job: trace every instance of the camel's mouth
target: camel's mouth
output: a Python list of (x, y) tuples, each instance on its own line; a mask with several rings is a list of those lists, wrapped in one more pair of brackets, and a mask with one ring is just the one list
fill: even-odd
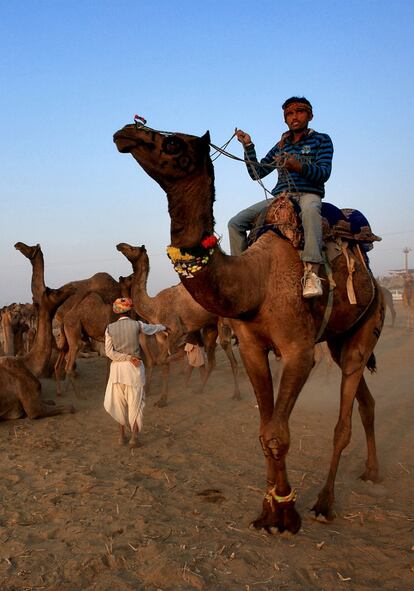
[(122, 130), (115, 133), (113, 137), (113, 140), (116, 145), (119, 152), (124, 153), (129, 153), (136, 145), (136, 141), (132, 138), (127, 135)]

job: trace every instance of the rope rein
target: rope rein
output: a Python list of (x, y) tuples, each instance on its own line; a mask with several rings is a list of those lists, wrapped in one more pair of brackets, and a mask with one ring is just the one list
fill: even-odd
[[(241, 162), (249, 166), (254, 175), (256, 180), (263, 190), (265, 194), (265, 198), (268, 199), (267, 194), (271, 200), (275, 196), (266, 188), (257, 171), (258, 167), (271, 169), (269, 171), (277, 170), (279, 175), (285, 178), (289, 188), (288, 191), (292, 193), (298, 193), (297, 189), (290, 173), (285, 167), (286, 157), (281, 157), (278, 163), (271, 164), (255, 162), (249, 159), (242, 158), (230, 153), (226, 149), (227, 147), (236, 135), (235, 131), (230, 138), (221, 146), (218, 146), (210, 142), (210, 146), (215, 150), (211, 155), (211, 160), (213, 162), (222, 155), (234, 160)], [(147, 126), (147, 120), (143, 117), (135, 114), (134, 118), (134, 122), (137, 128), (141, 128), (167, 136), (174, 135), (175, 132), (155, 129)]]

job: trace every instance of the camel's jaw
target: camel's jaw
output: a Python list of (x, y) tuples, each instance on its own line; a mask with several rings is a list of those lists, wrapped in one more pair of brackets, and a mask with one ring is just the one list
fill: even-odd
[(113, 140), (119, 152), (124, 153), (130, 153), (136, 146), (136, 140), (127, 133), (127, 132), (122, 129), (115, 133), (113, 137)]

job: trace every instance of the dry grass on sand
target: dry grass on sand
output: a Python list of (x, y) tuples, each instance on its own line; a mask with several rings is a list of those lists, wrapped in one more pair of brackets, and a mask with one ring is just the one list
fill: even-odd
[[(177, 363), (173, 373), (170, 404), (165, 410), (153, 407), (161, 376), (156, 376), (153, 396), (147, 399), (141, 448), (132, 451), (117, 445), (117, 427), (102, 407), (105, 378), (105, 359), (80, 359), (78, 384), (88, 400), (77, 402), (70, 391), (65, 397), (77, 406), (77, 413), (37, 421), (21, 420), (0, 423), (2, 474), (0, 482), (0, 587), (1, 591), (28, 590), (62, 591), (191, 590), (291, 591), (306, 590), (405, 590), (414, 589), (413, 434), (414, 333), (406, 330), (400, 306), (395, 329), (389, 327), (389, 318), (377, 349), (378, 374), (366, 376), (376, 400), (378, 452), (384, 481), (379, 486), (357, 480), (365, 460), (364, 434), (355, 408), (353, 438), (341, 461), (336, 490), (336, 519), (331, 523), (317, 522), (309, 511), (327, 475), (339, 398), (339, 372), (323, 360), (313, 372), (302, 393), (291, 420), (292, 441), (288, 464), (291, 482), (300, 491), (297, 505), (304, 522), (297, 536), (270, 535), (250, 529), (248, 523), (260, 513), (264, 481), (264, 463), (258, 439), (258, 413), (249, 383), (241, 369), (242, 402), (231, 401), (232, 376), (222, 352), (218, 352), (218, 365), (203, 396), (198, 392), (199, 376), (194, 373), (189, 390), (183, 387), (184, 378)], [(45, 398), (54, 397), (54, 382), (44, 380)]]

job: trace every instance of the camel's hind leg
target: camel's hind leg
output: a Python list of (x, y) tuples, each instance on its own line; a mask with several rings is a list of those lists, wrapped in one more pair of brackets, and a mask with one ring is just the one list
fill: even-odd
[(369, 390), (364, 377), (362, 377), (357, 390), (356, 396), (359, 405), (358, 408), (362, 423), (366, 434), (367, 450), (366, 468), (364, 472), (360, 477), (363, 480), (370, 480), (375, 483), (380, 482), (378, 459), (377, 459), (375, 435), (375, 415), (374, 411), (375, 407), (375, 402), (373, 397)]
[(342, 368), (341, 395), (339, 418), (334, 431), (334, 448), (327, 480), (319, 495), (317, 501), (312, 509), (318, 517), (319, 513), (329, 520), (333, 520), (334, 487), (336, 475), (342, 451), (350, 443), (352, 428), (352, 413), (355, 396), (358, 400), (361, 418), (366, 433), (368, 453), (367, 464), (367, 469), (363, 476), (379, 481), (374, 432), (374, 402), (363, 377), (363, 373), (378, 339), (381, 331), (384, 319), (384, 308), (378, 296), (372, 305), (370, 314), (365, 323), (340, 345), (334, 342), (328, 343), (335, 362)]
[(168, 361), (165, 361), (162, 365), (162, 392), (160, 397), (154, 404), (154, 406), (162, 408), (168, 405), (169, 381), (170, 366)]
[(59, 350), (59, 352), (54, 366), (54, 370), (56, 383), (56, 394), (58, 397), (62, 396), (62, 390), (61, 385), (63, 372), (65, 364), (65, 360), (66, 352), (63, 350)]
[(220, 319), (218, 324), (219, 334), (219, 340), (220, 344), (226, 355), (229, 361), (232, 370), (234, 385), (233, 399), (237, 400), (241, 400), (241, 395), (238, 380), (238, 366), (237, 361), (234, 354), (232, 346), (232, 331), (229, 325), (224, 322), (223, 319)]
[(203, 329), (202, 333), (207, 360), (206, 368), (203, 379), (202, 383), (201, 392), (203, 392), (207, 382), (212, 372), (216, 366), (216, 357), (215, 355), (218, 332), (216, 324)]

